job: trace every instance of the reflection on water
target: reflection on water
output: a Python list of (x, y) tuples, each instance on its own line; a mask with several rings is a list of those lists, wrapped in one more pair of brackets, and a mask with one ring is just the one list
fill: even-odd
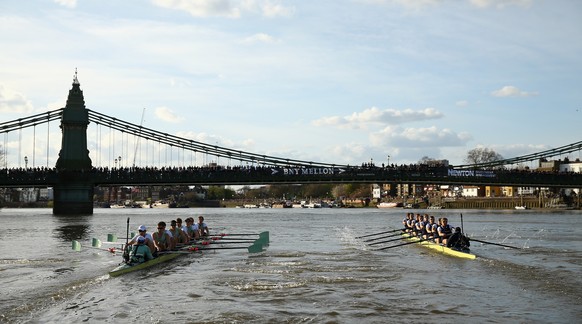
[(57, 239), (65, 241), (80, 240), (88, 239), (89, 234), (90, 224), (92, 217), (91, 215), (87, 216), (71, 216), (73, 215), (60, 216), (54, 215), (53, 218), (55, 221), (55, 226), (52, 236)]

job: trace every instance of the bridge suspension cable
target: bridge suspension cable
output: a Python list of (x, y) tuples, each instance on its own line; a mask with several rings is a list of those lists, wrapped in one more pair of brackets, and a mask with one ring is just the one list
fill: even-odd
[(119, 131), (131, 133), (138, 137), (156, 141), (161, 144), (179, 148), (190, 151), (204, 153), (207, 157), (209, 154), (219, 158), (236, 159), (242, 161), (253, 163), (260, 163), (273, 166), (290, 166), (313, 167), (347, 167), (347, 165), (341, 165), (329, 163), (317, 162), (285, 158), (258, 154), (239, 150), (235, 150), (216, 145), (212, 145), (160, 132), (141, 126), (121, 120), (90, 110), (89, 111), (89, 120), (94, 123), (103, 125)]
[(499, 167), (500, 166), (515, 164), (543, 159), (574, 152), (582, 150), (582, 141), (574, 143), (551, 149), (535, 153), (525, 155), (517, 157), (482, 163), (461, 165), (455, 166), (455, 168), (460, 169), (467, 169)]

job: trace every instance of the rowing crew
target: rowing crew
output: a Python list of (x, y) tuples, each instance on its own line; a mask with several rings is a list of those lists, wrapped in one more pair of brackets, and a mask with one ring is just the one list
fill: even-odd
[(145, 225), (138, 226), (138, 233), (128, 244), (129, 253), (126, 258), (126, 262), (133, 264), (138, 264), (153, 259), (159, 252), (175, 250), (178, 246), (187, 244), (204, 237), (208, 237), (209, 233), (209, 229), (204, 220), (204, 216), (199, 216), (199, 222), (194, 224), (194, 220), (191, 216), (185, 220), (186, 225), (182, 225), (182, 219), (171, 220), (169, 229), (166, 229), (166, 222), (160, 221), (157, 226), (157, 231), (151, 234), (147, 233), (147, 229)]
[(402, 220), (404, 227), (404, 231), (411, 235), (421, 238), (424, 240), (430, 240), (438, 244), (460, 250), (468, 250), (470, 243), (468, 238), (461, 233), (461, 228), (459, 227), (453, 228), (453, 226), (449, 224), (447, 218), (439, 218), (437, 223), (434, 216), (416, 214), (416, 218), (414, 213), (407, 213), (406, 218)]

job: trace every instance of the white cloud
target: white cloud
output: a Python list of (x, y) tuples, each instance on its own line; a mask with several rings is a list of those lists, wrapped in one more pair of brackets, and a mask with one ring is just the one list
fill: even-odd
[(312, 124), (316, 126), (322, 126), (329, 125), (344, 128), (366, 128), (368, 124), (379, 124), (392, 125), (424, 120), (436, 119), (443, 117), (442, 113), (433, 108), (427, 108), (420, 110), (405, 109), (405, 110), (388, 109), (382, 110), (376, 107), (372, 107), (361, 112), (354, 112), (351, 116), (340, 117), (338, 116), (326, 117), (313, 121)]
[[(418, 10), (423, 8), (436, 6), (448, 2), (457, 2), (457, 0), (452, 1), (440, 0), (362, 0), (360, 1), (379, 5), (398, 5), (409, 9)], [(466, 0), (472, 5), (479, 8), (486, 8), (493, 7), (498, 9), (502, 9), (509, 6), (519, 6), (526, 7), (531, 6), (532, 0)]]
[(280, 41), (275, 38), (267, 34), (263, 33), (258, 33), (246, 38), (241, 42), (249, 44), (256, 43), (277, 43)]
[(523, 91), (518, 88), (514, 86), (505, 86), (500, 89), (493, 91), (491, 94), (496, 97), (524, 97), (535, 96), (539, 94), (536, 92), (529, 92)]
[(75, 8), (77, 4), (77, 0), (52, 0), (56, 3), (62, 6), (64, 6), (70, 8)]
[(482, 8), (494, 7), (498, 9), (502, 9), (508, 6), (514, 5), (518, 6), (527, 7), (531, 5), (532, 1), (533, 0), (470, 0), (471, 4), (477, 7)]
[(0, 112), (11, 113), (29, 113), (33, 111), (33, 106), (31, 102), (22, 94), (12, 90), (8, 89), (1, 85), (0, 86)]
[(472, 138), (468, 133), (456, 133), (449, 129), (439, 129), (434, 126), (425, 128), (405, 128), (388, 126), (379, 132), (370, 135), (370, 141), (375, 146), (394, 146), (410, 148), (425, 147), (433, 147), (462, 146)]
[(242, 2), (227, 0), (152, 0), (152, 4), (165, 8), (185, 11), (195, 17), (218, 17), (237, 18), (241, 17), (243, 12), (257, 13), (270, 18), (280, 16), (291, 16), (295, 10), (293, 7), (286, 7), (278, 3), (267, 0), (247, 0)]
[(174, 123), (178, 123), (184, 120), (184, 118), (178, 116), (170, 109), (166, 107), (159, 107), (155, 109), (155, 115), (160, 119), (167, 122)]

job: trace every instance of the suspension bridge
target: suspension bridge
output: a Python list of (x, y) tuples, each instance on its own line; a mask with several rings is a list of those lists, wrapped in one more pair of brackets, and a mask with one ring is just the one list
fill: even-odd
[[(582, 148), (582, 141), (529, 155), (485, 163), (455, 166), (429, 165), (375, 166), (367, 163), (358, 166), (301, 160), (260, 154), (200, 142), (166, 133), (114, 118), (86, 108), (82, 90), (76, 74), (65, 107), (0, 124), (0, 131), (4, 136), (0, 159), (0, 187), (54, 187), (53, 214), (92, 214), (94, 187), (99, 186), (184, 184), (189, 185), (222, 185), (324, 183), (387, 183), (516, 186), (578, 188), (582, 187), (582, 174), (570, 172), (538, 172), (533, 169), (515, 168), (515, 166), (579, 154)], [(60, 149), (54, 144), (57, 140), (61, 142)]]

